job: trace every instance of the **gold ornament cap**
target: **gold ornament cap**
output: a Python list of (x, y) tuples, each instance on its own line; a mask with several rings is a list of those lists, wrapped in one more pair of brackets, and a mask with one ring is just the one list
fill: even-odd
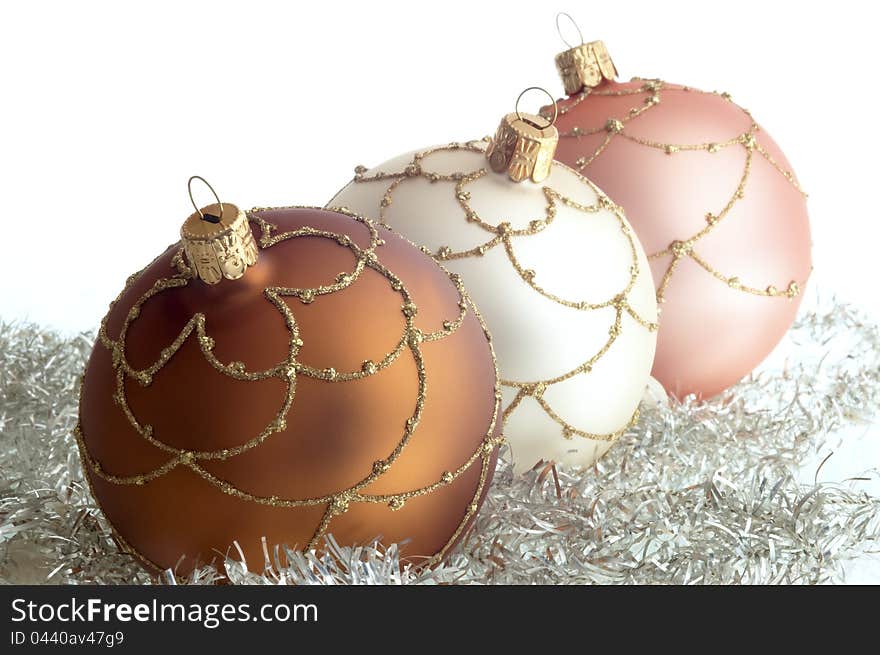
[(579, 92), (585, 88), (595, 88), (607, 80), (611, 81), (617, 78), (617, 70), (606, 47), (602, 41), (593, 41), (570, 48), (556, 55), (555, 60), (557, 70), (562, 80), (566, 94), (571, 95)]
[[(249, 268), (258, 261), (258, 249), (246, 214), (235, 205), (221, 202), (213, 188), (201, 176), (193, 176), (188, 183), (191, 198), (196, 211), (187, 218), (180, 231), (182, 242), (187, 258), (195, 276), (208, 284), (216, 284), (223, 279), (235, 280), (241, 278)], [(202, 181), (214, 194), (217, 202), (200, 209), (192, 198), (191, 184), (196, 179)]]
[[(517, 183), (529, 178), (537, 183), (548, 177), (559, 138), (558, 132), (554, 124), (558, 114), (556, 102), (546, 90), (536, 87), (530, 87), (521, 93), (517, 101), (517, 109), (503, 117), (494, 137), (490, 142), (486, 152), (491, 169), (497, 173), (502, 173), (506, 171), (511, 180)], [(529, 90), (542, 90), (553, 100), (554, 116), (551, 120), (535, 115), (520, 113), (518, 109), (519, 99)]]

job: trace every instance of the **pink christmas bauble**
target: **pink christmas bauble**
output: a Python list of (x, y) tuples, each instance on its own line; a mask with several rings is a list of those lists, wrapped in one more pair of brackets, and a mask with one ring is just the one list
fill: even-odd
[(586, 175), (622, 206), (649, 256), (662, 312), (653, 375), (677, 398), (692, 394), (703, 398), (716, 395), (752, 371), (776, 346), (795, 318), (811, 268), (811, 239), (805, 197), (782, 151), (746, 110), (733, 103), (727, 94), (708, 93), (655, 80), (636, 80), (626, 83), (608, 82), (560, 101), (557, 126), (561, 135), (556, 158)]

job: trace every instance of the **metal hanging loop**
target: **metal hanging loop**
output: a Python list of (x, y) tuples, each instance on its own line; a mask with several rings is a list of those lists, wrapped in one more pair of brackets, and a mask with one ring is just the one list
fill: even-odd
[(199, 216), (201, 220), (208, 220), (202, 211), (196, 203), (193, 196), (192, 189), (192, 183), (195, 179), (201, 181), (213, 194), (219, 206), (220, 212), (220, 218), (222, 218), (223, 212), (223, 204), (214, 188), (202, 177), (198, 175), (194, 175), (189, 178), (187, 185), (188, 187), (188, 194), (192, 204)]
[(518, 120), (524, 120), (519, 110), (519, 103), (524, 94), (530, 91), (535, 90), (543, 92), (551, 100), (554, 110), (554, 112), (552, 120), (548, 120), (548, 123), (543, 129), (554, 125), (558, 117), (558, 106), (555, 99), (547, 90), (542, 87), (535, 86), (531, 86), (522, 91), (517, 98), (515, 105), (515, 113)]
[(563, 34), (560, 24), (560, 18), (564, 17), (567, 18), (577, 31), (580, 38), (580, 45), (584, 45), (584, 40), (582, 32), (574, 19), (566, 12), (560, 12), (556, 15), (555, 22), (557, 31), (561, 39), (569, 49), (576, 47), (569, 43)]

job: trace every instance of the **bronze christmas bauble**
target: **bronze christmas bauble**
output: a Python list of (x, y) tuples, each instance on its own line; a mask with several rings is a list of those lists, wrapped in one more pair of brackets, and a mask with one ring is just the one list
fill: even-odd
[(437, 562), (470, 525), (491, 479), (500, 438), (499, 397), (493, 351), (484, 325), (458, 280), (403, 238), (349, 212), (304, 208), (258, 209), (245, 214), (229, 204), (204, 208), (205, 218), (221, 222), (212, 227), (194, 213), (183, 228), (183, 239), (130, 279), (104, 319), (83, 380), (77, 438), (92, 492), (122, 541), (147, 564), (183, 574), (200, 564), (221, 560), (237, 541), (251, 571), (263, 571), (265, 555), (281, 544), (301, 549), (320, 548), (330, 533), (339, 544), (398, 543), (407, 562)]

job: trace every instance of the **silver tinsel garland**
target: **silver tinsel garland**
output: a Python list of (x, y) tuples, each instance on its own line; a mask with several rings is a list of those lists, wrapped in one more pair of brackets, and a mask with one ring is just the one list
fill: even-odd
[[(267, 547), (263, 576), (247, 572), (233, 545), (225, 564), (227, 578), (237, 583), (290, 584), (536, 583), (541, 584), (638, 583), (816, 583), (843, 580), (842, 562), (880, 543), (880, 499), (858, 490), (858, 482), (802, 484), (798, 472), (839, 428), (875, 417), (880, 401), (880, 330), (851, 307), (833, 302), (803, 315), (780, 348), (789, 358), (779, 369), (767, 368), (721, 397), (706, 403), (645, 403), (639, 423), (589, 471), (575, 471), (548, 464), (516, 477), (503, 457), (474, 529), (441, 566), (431, 570), (400, 566), (397, 546), (340, 547), (330, 537), (324, 555)], [(170, 571), (155, 579), (116, 546), (109, 527), (85, 487), (71, 430), (75, 423), (78, 379), (94, 339), (89, 334), (67, 339), (34, 325), (0, 323), (0, 583), (211, 583), (220, 575), (208, 566), (179, 581)]]

